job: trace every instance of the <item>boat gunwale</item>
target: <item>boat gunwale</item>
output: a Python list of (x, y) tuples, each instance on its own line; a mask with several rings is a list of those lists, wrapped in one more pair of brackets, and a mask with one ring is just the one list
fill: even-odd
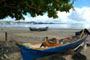
[[(57, 46), (52, 48), (48, 48), (43, 50), (39, 50), (39, 49), (32, 48), (25, 46), (28, 50), (29, 49), (40, 51), (44, 51), (52, 49), (54, 49), (66, 46), (72, 44), (76, 43), (80, 41), (84, 38), (88, 36), (86, 33), (83, 37), (73, 42), (66, 44), (65, 44), (61, 46)], [(20, 45), (23, 46), (25, 45)], [(18, 43), (17, 45), (19, 45)], [(82, 42), (81, 41), (81, 43), (82, 43)]]

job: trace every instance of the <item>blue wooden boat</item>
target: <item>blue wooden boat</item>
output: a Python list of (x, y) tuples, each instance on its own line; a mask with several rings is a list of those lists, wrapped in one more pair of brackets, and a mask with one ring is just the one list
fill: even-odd
[[(77, 47), (83, 42), (84, 42), (88, 35), (89, 34), (84, 34), (84, 35), (75, 41), (67, 44), (61, 45), (63, 46), (58, 46), (53, 48), (49, 48), (44, 50), (38, 50), (31, 48), (29, 48), (25, 46), (18, 44), (17, 45), (20, 49), (23, 59), (24, 60), (31, 60), (45, 56), (46, 56), (58, 53), (62, 53), (70, 50), (71, 49), (73, 49)], [(83, 33), (82, 32), (82, 34), (83, 34)], [(80, 34), (80, 36), (81, 36), (81, 35)]]

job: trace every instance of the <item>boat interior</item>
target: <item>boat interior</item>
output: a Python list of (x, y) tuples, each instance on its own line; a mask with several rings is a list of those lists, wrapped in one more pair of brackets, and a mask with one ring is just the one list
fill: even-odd
[(26, 43), (21, 44), (28, 47), (30, 48), (37, 49), (41, 50), (39, 49), (43, 50), (44, 49), (54, 48), (58, 46), (61, 46), (72, 43), (78, 40), (84, 36), (85, 35), (83, 30), (79, 35), (77, 35), (69, 37), (59, 39), (55, 38), (51, 38), (45, 37), (44, 41), (40, 43), (36, 44)]
[(61, 39), (52, 38), (44, 41), (40, 43), (34, 44), (29, 43), (25, 43), (21, 44), (23, 45), (30, 48), (42, 50), (45, 49), (54, 48), (58, 46), (62, 46), (68, 44), (69, 44), (78, 40), (79, 38), (80, 40), (80, 36), (71, 36), (73, 37), (69, 37)]

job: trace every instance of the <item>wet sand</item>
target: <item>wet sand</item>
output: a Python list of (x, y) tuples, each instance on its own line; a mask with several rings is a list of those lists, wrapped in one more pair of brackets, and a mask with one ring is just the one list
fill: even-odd
[[(35, 31), (30, 31), (29, 28), (0, 28), (0, 42), (1, 40), (0, 44), (4, 50), (6, 49), (7, 50), (11, 49), (10, 48), (13, 50), (8, 51), (8, 53), (9, 54), (5, 53), (6, 55), (6, 56), (9, 55), (9, 58), (6, 58), (4, 54), (3, 52), (1, 55), (0, 54), (0, 60), (8, 60), (12, 60), (13, 56), (15, 59), (13, 60), (20, 60), (21, 58), (20, 52), (18, 47), (15, 45), (14, 41), (23, 42), (27, 43), (25, 42), (35, 43), (39, 43), (43, 41), (44, 37), (48, 36), (50, 38), (54, 37), (58, 39), (64, 38), (65, 37), (69, 37), (75, 34), (76, 31), (81, 31), (78, 29), (50, 29), (47, 31), (39, 32), (41, 31), (37, 31), (33, 32)], [(72, 59), (71, 55), (61, 57), (58, 55), (54, 55), (54, 56), (51, 57), (51, 56), (47, 58), (45, 57), (46, 58), (41, 58), (38, 60), (75, 60), (76, 59)], [(90, 50), (89, 52), (90, 48), (89, 46), (85, 51), (82, 51), (82, 55), (84, 55), (85, 56), (87, 60), (90, 60), (90, 56), (89, 58), (90, 54)], [(5, 32), (7, 32), (7, 41), (9, 42), (5, 43)], [(7, 49), (6, 48), (3, 48), (3, 44), (2, 43), (4, 40), (4, 45), (6, 45), (5, 47), (7, 46)], [(87, 40), (90, 40), (90, 36), (88, 36)], [(1, 58), (2, 56), (4, 58), (2, 59)], [(51, 58), (53, 57), (55, 58), (53, 59)], [(11, 44), (9, 43), (14, 42)], [(9, 44), (7, 45), (5, 44)], [(2, 51), (4, 52), (6, 51), (4, 51)], [(14, 52), (11, 52), (12, 51)]]

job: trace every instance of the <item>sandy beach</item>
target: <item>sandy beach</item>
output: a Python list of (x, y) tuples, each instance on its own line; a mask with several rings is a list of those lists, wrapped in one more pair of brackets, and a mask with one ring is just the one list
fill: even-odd
[[(4, 51), (2, 52), (4, 53), (0, 54), (0, 60), (11, 60), (14, 56), (15, 59), (12, 60), (15, 60), (20, 60), (21, 59), (21, 55), (19, 49), (15, 44), (13, 41), (24, 42), (24, 43), (28, 42), (33, 43), (39, 43), (43, 41), (44, 37), (48, 36), (49, 38), (53, 38), (54, 37), (58, 39), (64, 38), (65, 37), (69, 37), (74, 35), (76, 31), (80, 31), (80, 29), (48, 29), (48, 31), (42, 31), (44, 32), (37, 31), (33, 32), (35, 31), (30, 31), (29, 28), (0, 28), (0, 44), (1, 46), (6, 44), (6, 43), (10, 43), (8, 45), (4, 46), (5, 48), (6, 46), (9, 47), (9, 48), (6, 48), (8, 49)], [(45, 58), (40, 58), (39, 60), (74, 60), (76, 59), (72, 59), (71, 55), (67, 55), (69, 56), (64, 56), (63, 59), (61, 59), (61, 56), (60, 59), (58, 55), (57, 57), (55, 56), (52, 57), (56, 57), (54, 58), (56, 59), (51, 59), (51, 57)], [(85, 51), (82, 51), (82, 55), (86, 57), (87, 60), (90, 60), (90, 56), (89, 58), (90, 54), (90, 50), (89, 52), (90, 48), (89, 46)], [(7, 32), (7, 41), (9, 41), (5, 43), (5, 36), (5, 32)], [(88, 36), (87, 40), (90, 40), (90, 36)], [(8, 51), (9, 52), (4, 54), (5, 51), (7, 51), (8, 50)], [(10, 47), (11, 49), (12, 48), (13, 49), (9, 51)]]

